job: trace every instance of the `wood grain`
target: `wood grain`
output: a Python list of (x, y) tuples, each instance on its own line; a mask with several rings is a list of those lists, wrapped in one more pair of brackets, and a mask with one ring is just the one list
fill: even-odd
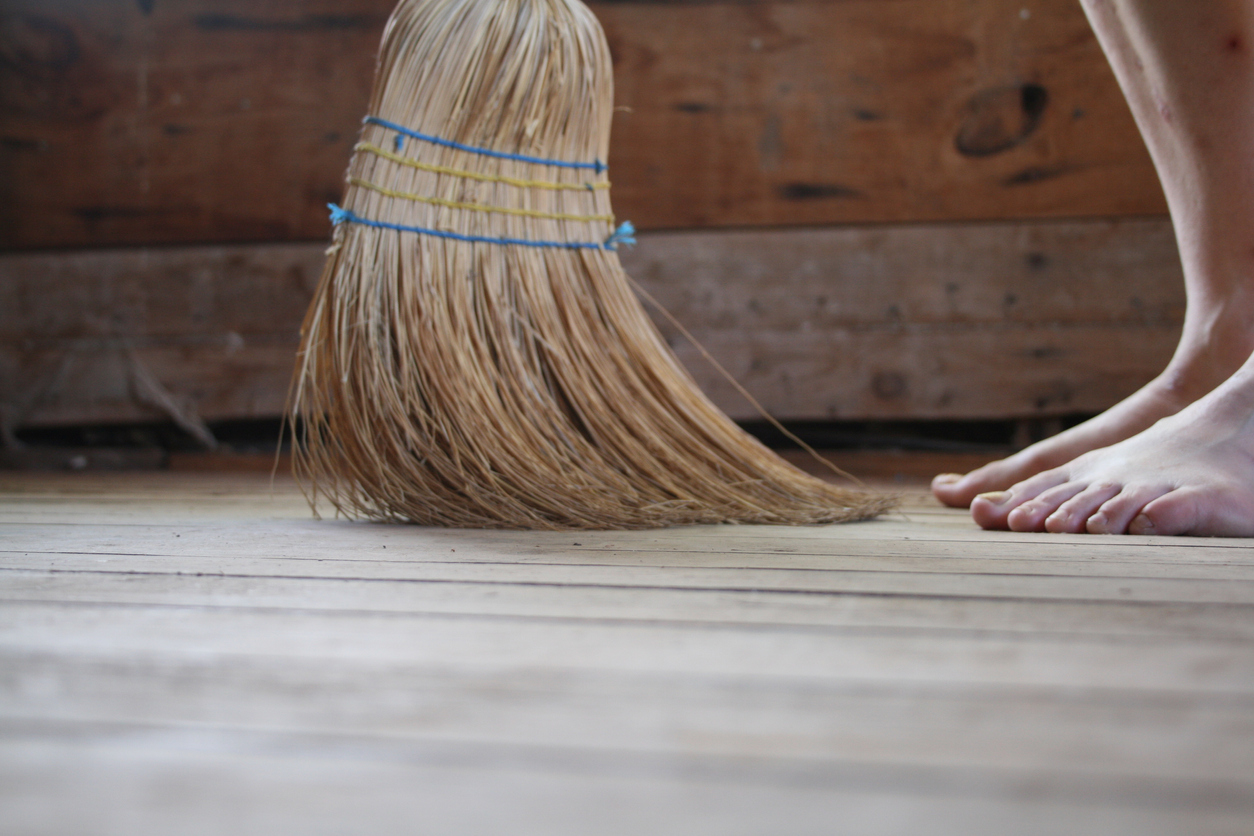
[(1139, 135), (1078, 3), (1060, 0), (1007, 3), (996, 0), (900, 0), (896, 2), (630, 3), (596, 5), (616, 57), (617, 102), (630, 110), (616, 119), (613, 152), (616, 210), (646, 228), (661, 228), (1144, 214), (1161, 214), (1164, 202)]
[(0, 243), (10, 248), (206, 241), (320, 239), (328, 232), (325, 203), (340, 198), (342, 176), (366, 103), (379, 36), (392, 0), (220, 2), (177, 0), (172, 2), (21, 0), (5, 4), (5, 53), (16, 56), (0, 70), (0, 94), (5, 104), (0, 169), (8, 193), (0, 206)]
[(163, 419), (169, 417), (137, 397), (133, 379), (138, 366), (150, 372), (162, 385), (206, 419), (276, 416), (281, 414), (297, 346), (299, 326), (323, 265), (322, 245), (276, 244), (261, 246), (206, 247), (9, 255), (0, 260), (0, 399), (14, 425), (66, 424)]
[[(635, 583), (587, 582), (588, 573), (537, 570), (531, 577), (482, 574), (467, 581), (413, 574), (375, 563), (349, 576), (305, 567), (297, 576), (290, 556), (286, 565), (278, 558), (243, 565), (179, 556), (179, 572), (151, 561), (134, 564), (82, 556), (60, 560), (16, 559), (3, 570), (0, 600), (13, 601), (112, 602), (154, 606), (192, 605), (211, 583), (217, 605), (258, 608), (309, 609), (312, 600), (320, 613), (351, 613), (371, 606), (397, 615), (585, 619), (619, 622), (662, 622), (693, 627), (721, 624), (729, 607), (741, 610), (740, 623), (768, 629), (790, 628), (830, 634), (872, 627), (885, 633), (950, 638), (972, 635), (973, 628), (1008, 639), (1116, 644), (1163, 640), (1252, 641), (1251, 602), (1111, 600), (1068, 600), (1063, 596), (956, 594), (945, 584), (926, 595), (883, 589), (722, 589), (656, 581)], [(862, 566), (880, 564), (879, 572), (920, 571), (886, 549), (884, 555), (868, 554)], [(947, 574), (982, 575), (1002, 567), (976, 560), (964, 567), (949, 561), (941, 571)], [(1156, 569), (1159, 576), (1198, 580), (1177, 562)], [(1060, 578), (1076, 567), (1051, 561), (1042, 573)], [(1030, 574), (1024, 558), (1003, 574)], [(831, 572), (848, 572), (848, 561), (832, 560)], [(1107, 581), (1128, 576), (1127, 568), (1102, 575)], [(930, 559), (925, 548), (914, 555), (920, 562)], [(1211, 570), (1210, 580), (1224, 579), (1223, 571)], [(791, 568), (805, 561), (788, 559)]]
[[(689, 233), (658, 233), (623, 259), (628, 270), (771, 412), (788, 418), (958, 418), (1040, 416), (1102, 411), (1161, 372), (1174, 349), (1184, 309), (1182, 274), (1169, 224), (1161, 221), (1084, 222)], [(714, 401), (735, 418), (754, 418), (750, 405), (666, 321), (661, 324), (673, 347)]]
[(8, 833), (85, 832), (112, 834), (411, 833), (415, 822), (437, 832), (730, 834), (858, 832), (1052, 836), (1058, 833), (1244, 835), (1254, 811), (1254, 681), (1252, 541), (1031, 535), (978, 531), (963, 513), (912, 493), (904, 517), (866, 524), (805, 528), (710, 526), (646, 532), (483, 532), (313, 521), (291, 481), (244, 474), (8, 474), (0, 474), (0, 814)]
[[(1176, 343), (1185, 299), (1170, 226), (1163, 219), (646, 234), (623, 264), (772, 414), (785, 419), (986, 418), (1058, 415), (1101, 411), (1163, 369)], [(279, 415), (283, 407), (301, 319), (322, 266), (322, 245), (290, 244), (91, 251), (68, 254), (9, 254), (0, 262), (0, 399), (15, 425), (151, 420), (162, 414), (136, 398), (132, 380), (137, 362), (206, 420)], [(706, 392), (734, 418), (757, 418), (753, 408), (660, 316), (662, 331)]]
[(1230, 781), (1154, 781), (1141, 776), (1060, 775), (1043, 770), (946, 769), (925, 765), (879, 767), (854, 754), (847, 760), (822, 762), (801, 758), (718, 758), (560, 747), (486, 747), (453, 741), (399, 741), (371, 735), (322, 735), (294, 730), (207, 728), (183, 725), (32, 721), (24, 718), (8, 725), (0, 761), (5, 817), (19, 836), (48, 832), (197, 836), (226, 832), (257, 836), (290, 830), (321, 836), (364, 830), (380, 834), (410, 834), (416, 821), (439, 833), (508, 833), (532, 836), (597, 833), (609, 836), (713, 834), (744, 836), (779, 830), (815, 836), (832, 831), (832, 821), (863, 836), (897, 836), (902, 830), (948, 836), (1046, 836), (1086, 827), (1111, 836), (1247, 835), (1249, 814), (1240, 797), (1246, 786)]
[[(1236, 739), (1210, 753), (1199, 751), (1195, 740), (1253, 732), (1248, 714), (1206, 697), (1145, 694), (1129, 689), (1107, 699), (1098, 697), (1061, 704), (1052, 690), (999, 686), (916, 689), (852, 682), (813, 683), (802, 693), (769, 678), (622, 674), (611, 670), (531, 670), (495, 675), (467, 668), (444, 672), (417, 665), (352, 662), (334, 667), (291, 660), (279, 669), (242, 659), (127, 661), (123, 658), (83, 660), (74, 668), (58, 663), (54, 654), (0, 655), (8, 668), (23, 677), (55, 677), (63, 686), (53, 705), (20, 695), (8, 713), (73, 718), (81, 722), (258, 724), (302, 727), (306, 733), (374, 734), (419, 743), (441, 740), (469, 745), (556, 746), (607, 753), (674, 749), (670, 731), (654, 721), (659, 689), (670, 688), (666, 711), (691, 738), (690, 752), (707, 758), (736, 757), (755, 744), (776, 745), (776, 756), (830, 763), (841, 750), (860, 750), (880, 769), (927, 754), (954, 767), (1047, 770), (1061, 761), (1084, 758), (1096, 777), (1110, 779), (1125, 770), (1129, 751), (1175, 756), (1153, 772), (1157, 778), (1205, 777), (1216, 783), (1251, 770), (1251, 752)], [(957, 747), (942, 730), (979, 710), (989, 714)], [(599, 715), (609, 704), (634, 698), (652, 710), (624, 713), (620, 724), (606, 724)], [(1170, 719), (1186, 706), (1192, 716), (1189, 723), (1174, 725)], [(1086, 741), (1083, 735), (1103, 726), (1119, 731)], [(461, 706), (449, 705), (460, 694)]]
[[(615, 56), (618, 105), (611, 154), (616, 212), (644, 229), (1158, 214), (1165, 208), (1147, 153), (1075, 0), (894, 0), (890, 2), (721, 2), (695, 3), (593, 2)], [(0, 245), (7, 248), (325, 239), (328, 229), (326, 203), (340, 198), (343, 172), (366, 105), (378, 40), (392, 0), (99, 0), (9, 0), (0, 16), (0, 145)]]

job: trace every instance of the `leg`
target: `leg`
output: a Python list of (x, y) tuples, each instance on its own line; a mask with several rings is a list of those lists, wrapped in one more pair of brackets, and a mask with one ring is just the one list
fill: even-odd
[(1180, 345), (1164, 373), (1139, 391), (1098, 417), (1014, 455), (963, 476), (944, 474), (933, 482), (934, 493), (946, 504), (965, 508), (978, 493), (1001, 490), (1085, 453), (1126, 439), (1206, 394), (1232, 374), (1254, 350), (1254, 11), (1246, 0), (1081, 0), (1127, 98), (1160, 176), (1174, 224), (1184, 268), (1188, 304)]

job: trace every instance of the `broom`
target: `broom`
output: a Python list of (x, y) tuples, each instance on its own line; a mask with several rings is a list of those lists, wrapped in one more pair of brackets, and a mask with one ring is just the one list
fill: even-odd
[(370, 109), (349, 168), (343, 207), (331, 205), (335, 241), (304, 323), (290, 409), (296, 474), (315, 506), (320, 492), (345, 516), (446, 526), (536, 529), (636, 528), (712, 522), (819, 523), (869, 518), (891, 506), (888, 498), (832, 485), (793, 468), (735, 425), (707, 400), (670, 352), (633, 293), (614, 250), (631, 239), (631, 227), (612, 218), (606, 165), (612, 104), (612, 75), (607, 42), (593, 14), (577, 0), (400, 0), (385, 29)]

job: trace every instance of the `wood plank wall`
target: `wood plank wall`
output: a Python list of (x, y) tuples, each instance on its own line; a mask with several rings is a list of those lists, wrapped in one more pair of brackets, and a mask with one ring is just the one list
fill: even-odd
[[(614, 52), (618, 104), (611, 151), (616, 212), (646, 230), (628, 268), (781, 418), (896, 418), (1041, 416), (1100, 409), (1151, 377), (1169, 355), (1183, 310), (1180, 274), (1162, 197), (1144, 147), (1076, 0), (879, 0), (627, 2), (592, 2)], [(275, 415), (282, 404), (295, 335), (329, 229), (324, 204), (341, 196), (343, 171), (368, 94), (377, 43), (391, 0), (10, 0), (0, 10), (0, 270), (0, 416), (5, 426), (154, 418), (164, 409), (137, 395), (136, 376), (153, 378), (184, 411), (208, 419)], [(694, 372), (729, 412), (748, 415), (717, 376), (693, 362)]]

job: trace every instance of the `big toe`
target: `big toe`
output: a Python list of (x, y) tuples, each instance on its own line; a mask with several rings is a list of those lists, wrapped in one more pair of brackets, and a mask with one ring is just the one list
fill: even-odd
[(1164, 535), (1169, 536), (1193, 533), (1199, 526), (1200, 518), (1198, 498), (1193, 490), (1179, 489), (1167, 493), (1147, 504), (1128, 526), (1129, 533), (1136, 535)]
[(1219, 481), (1209, 484), (1182, 487), (1164, 494), (1146, 505), (1129, 526), (1129, 532), (1135, 534), (1220, 536), (1225, 537), (1254, 537), (1254, 488), (1232, 481)]

